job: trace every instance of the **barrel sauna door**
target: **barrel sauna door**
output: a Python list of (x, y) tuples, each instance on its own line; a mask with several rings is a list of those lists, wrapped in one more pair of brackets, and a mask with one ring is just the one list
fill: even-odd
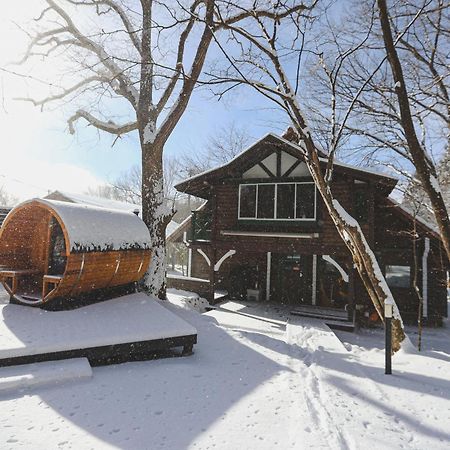
[(65, 241), (63, 231), (59, 223), (53, 218), (52, 218), (50, 222), (50, 230), (49, 235), (50, 237), (48, 245), (49, 245), (48, 254), (48, 267), (47, 274), (52, 275), (62, 275), (65, 270), (67, 258), (66, 257), (66, 252)]

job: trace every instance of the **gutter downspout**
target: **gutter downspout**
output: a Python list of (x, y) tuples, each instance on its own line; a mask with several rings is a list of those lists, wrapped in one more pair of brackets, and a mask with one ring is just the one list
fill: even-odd
[(428, 315), (428, 257), (430, 249), (430, 239), (427, 237), (425, 237), (424, 242), (424, 252), (422, 258), (422, 290), (423, 306), (423, 310), (422, 314), (425, 319)]

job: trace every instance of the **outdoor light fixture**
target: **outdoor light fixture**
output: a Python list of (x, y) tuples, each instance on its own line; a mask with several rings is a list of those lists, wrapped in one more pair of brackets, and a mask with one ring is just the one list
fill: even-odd
[(384, 305), (385, 330), (385, 374), (392, 374), (392, 326), (393, 308), (394, 304), (393, 299), (389, 298), (385, 300)]

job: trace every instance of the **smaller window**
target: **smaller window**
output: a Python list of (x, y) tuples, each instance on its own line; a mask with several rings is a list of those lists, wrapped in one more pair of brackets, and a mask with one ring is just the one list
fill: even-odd
[(296, 196), (296, 219), (311, 219), (315, 218), (315, 184), (297, 184), (296, 189), (297, 189)]
[(242, 218), (256, 218), (256, 185), (240, 185), (240, 201), (239, 216)]
[(354, 194), (354, 211), (355, 219), (361, 224), (366, 224), (368, 221), (369, 203), (368, 198), (368, 194), (366, 189), (357, 188)]
[(410, 266), (392, 265), (386, 265), (386, 281), (389, 287), (398, 288), (410, 288)]
[(277, 187), (277, 219), (295, 219), (295, 213), (294, 209), (295, 205), (295, 184), (279, 184)]
[(274, 219), (274, 208), (275, 188), (275, 184), (259, 184), (258, 187), (258, 198), (257, 205), (258, 203), (257, 214), (257, 218), (266, 219)]

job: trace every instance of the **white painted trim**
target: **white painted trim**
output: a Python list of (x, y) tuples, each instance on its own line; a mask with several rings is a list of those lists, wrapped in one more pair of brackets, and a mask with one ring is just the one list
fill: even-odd
[(230, 250), (226, 253), (218, 260), (214, 266), (214, 270), (215, 272), (219, 271), (220, 268), (223, 262), (228, 258), (232, 256), (236, 253), (236, 250), (232, 250), (234, 249)]
[(329, 255), (322, 255), (322, 258), (326, 261), (333, 265), (338, 270), (342, 277), (345, 282), (348, 283), (349, 281), (349, 277), (348, 275), (342, 267)]
[(269, 301), (270, 299), (271, 277), (271, 252), (267, 252), (267, 261), (266, 280), (266, 301)]
[(317, 256), (315, 253), (313, 256), (312, 276), (312, 305), (316, 305), (317, 298), (316, 294), (317, 284)]
[(428, 257), (430, 249), (430, 239), (427, 237), (425, 237), (424, 246), (424, 252), (422, 258), (422, 291), (423, 307), (422, 314), (425, 319), (428, 315)]
[(219, 234), (226, 236), (241, 236), (264, 237), (272, 237), (289, 238), (293, 238), (310, 239), (319, 237), (319, 233), (286, 233), (278, 232), (280, 233), (274, 232), (258, 232), (236, 231), (230, 231), (222, 230)]
[(211, 266), (211, 262), (209, 258), (203, 250), (199, 248), (197, 248), (197, 252), (201, 255), (202, 255), (206, 262), (207, 262), (208, 266)]
[(190, 247), (188, 250), (188, 277), (191, 277), (192, 273), (192, 250)]

